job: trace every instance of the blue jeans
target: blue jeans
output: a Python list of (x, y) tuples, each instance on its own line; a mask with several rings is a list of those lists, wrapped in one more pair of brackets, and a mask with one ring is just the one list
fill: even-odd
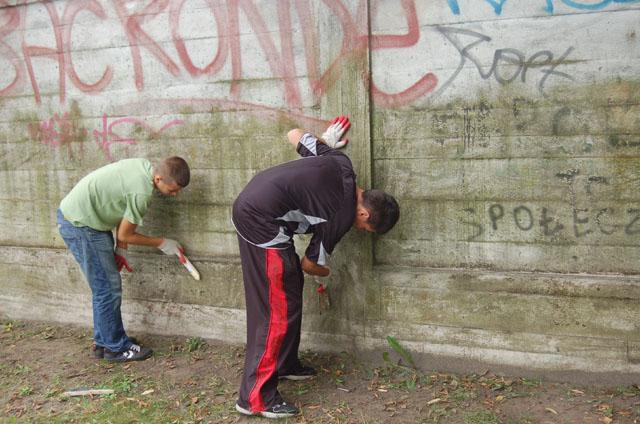
[(66, 220), (58, 208), (57, 213), (57, 222), (59, 231), (65, 243), (79, 264), (92, 292), (94, 339), (96, 344), (114, 352), (120, 352), (130, 347), (132, 343), (127, 336), (123, 326), (121, 314), (122, 282), (114, 257), (114, 239), (111, 231), (100, 231), (87, 227), (77, 227)]

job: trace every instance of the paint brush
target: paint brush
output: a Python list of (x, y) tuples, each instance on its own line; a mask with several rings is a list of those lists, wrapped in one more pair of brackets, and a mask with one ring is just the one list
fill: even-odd
[(199, 281), (200, 279), (200, 274), (186, 256), (186, 255), (182, 254), (178, 256), (181, 263), (182, 263), (189, 272), (194, 279)]

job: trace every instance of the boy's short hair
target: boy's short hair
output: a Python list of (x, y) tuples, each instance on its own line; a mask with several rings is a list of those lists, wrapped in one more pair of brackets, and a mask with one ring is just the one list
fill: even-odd
[(162, 177), (165, 182), (170, 184), (175, 183), (184, 188), (190, 183), (190, 170), (186, 161), (180, 157), (174, 156), (165, 159), (155, 166), (154, 173)]
[(364, 207), (369, 211), (370, 216), (367, 222), (371, 225), (376, 233), (383, 234), (392, 229), (399, 219), (399, 206), (395, 198), (381, 190), (375, 189), (370, 189), (363, 192), (363, 201)]

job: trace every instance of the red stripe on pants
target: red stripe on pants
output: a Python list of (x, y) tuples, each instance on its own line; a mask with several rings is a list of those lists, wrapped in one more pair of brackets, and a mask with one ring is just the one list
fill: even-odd
[(287, 330), (287, 302), (284, 289), (283, 272), (283, 261), (276, 249), (265, 249), (266, 255), (266, 264), (265, 268), (269, 285), (269, 300), (270, 316), (264, 353), (257, 367), (256, 374), (256, 381), (249, 395), (249, 400), (250, 409), (254, 412), (263, 411), (265, 408), (261, 393), (261, 390), (266, 381), (271, 377), (277, 368), (279, 351)]

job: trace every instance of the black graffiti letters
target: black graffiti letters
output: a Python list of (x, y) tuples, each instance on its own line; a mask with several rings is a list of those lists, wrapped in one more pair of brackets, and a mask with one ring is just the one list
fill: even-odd
[(514, 220), (516, 225), (520, 230), (524, 231), (528, 231), (532, 229), (534, 225), (534, 220), (532, 212), (528, 208), (524, 206), (517, 206), (513, 211)]
[[(541, 213), (540, 225), (543, 230), (543, 234), (546, 236), (554, 236), (563, 230), (564, 226), (562, 224), (555, 222), (555, 219), (548, 216), (548, 212), (547, 208), (543, 207)], [(553, 223), (554, 224), (553, 228), (549, 225)]]
[(468, 215), (460, 220), (463, 224), (473, 227), (473, 232), (466, 240), (471, 241), (476, 240), (485, 233), (485, 226), (493, 233), (503, 232), (511, 236), (514, 230), (525, 232), (529, 232), (538, 228), (541, 235), (547, 238), (552, 242), (557, 241), (561, 238), (566, 242), (570, 238), (581, 239), (594, 235), (608, 236), (621, 235), (627, 237), (640, 234), (640, 208), (615, 208), (611, 207), (595, 208), (578, 208), (572, 207), (566, 210), (553, 211), (545, 207), (535, 207), (524, 205), (509, 207), (499, 203), (493, 203), (488, 205), (484, 216), (473, 208), (463, 209)]
[(502, 205), (498, 204), (494, 204), (489, 207), (488, 213), (492, 224), (493, 231), (498, 229), (497, 224), (498, 220), (504, 217), (504, 209)]
[(588, 209), (579, 209), (573, 208), (573, 224), (575, 237), (578, 238), (582, 237), (592, 232), (592, 230), (588, 229), (582, 230), (579, 224), (586, 224), (589, 222), (589, 218), (580, 214), (588, 212)]
[(632, 235), (640, 233), (640, 209), (628, 209), (628, 214), (632, 216), (632, 220), (625, 226), (625, 233), (628, 235)]
[(493, 60), (489, 69), (485, 70), (482, 59), (471, 51), (482, 44), (491, 42), (493, 38), (481, 33), (460, 28), (446, 27), (437, 27), (438, 31), (455, 47), (460, 56), (458, 67), (451, 77), (444, 82), (439, 90), (443, 90), (456, 79), (461, 70), (465, 67), (466, 62), (470, 61), (476, 68), (481, 78), (486, 80), (492, 77), (501, 85), (512, 83), (519, 77), (521, 82), (525, 83), (532, 69), (538, 69), (540, 74), (537, 81), (537, 86), (540, 93), (545, 97), (545, 85), (551, 76), (567, 79), (573, 81), (573, 76), (557, 69), (560, 66), (567, 63), (567, 59), (574, 47), (569, 47), (557, 58), (551, 50), (541, 50), (531, 54), (527, 59), (527, 54), (520, 50), (512, 48), (501, 48), (494, 50)]

